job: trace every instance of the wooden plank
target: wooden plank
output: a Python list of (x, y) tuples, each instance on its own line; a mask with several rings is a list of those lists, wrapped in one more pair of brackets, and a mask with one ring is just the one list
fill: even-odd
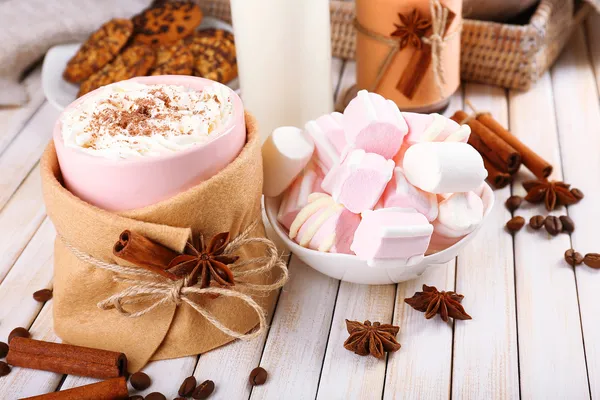
[[(600, 41), (597, 39), (600, 38), (600, 15), (594, 12), (592, 12), (585, 22), (587, 40), (587, 44), (591, 58), (593, 71), (595, 76), (596, 90), (600, 93)], [(562, 65), (561, 69), (567, 67)], [(562, 57), (568, 57), (567, 55)], [(569, 68), (564, 69), (568, 70)]]
[[(589, 393), (577, 298), (577, 289), (572, 268), (565, 264), (563, 257), (564, 251), (570, 247), (569, 237), (565, 235), (551, 237), (544, 229), (537, 232), (527, 228), (516, 234), (514, 244), (516, 269), (517, 305), (521, 393), (523, 398), (589, 398)], [(555, 167), (550, 179), (562, 180), (556, 120), (548, 117), (556, 114), (553, 99), (561, 96), (553, 91), (549, 74), (545, 74), (536, 85), (527, 92), (511, 92), (509, 100), (511, 131)], [(548, 215), (544, 205), (528, 205), (517, 212), (527, 220), (537, 214)], [(513, 186), (513, 193), (522, 196), (526, 194), (520, 182), (525, 179), (530, 179), (534, 176), (527, 171), (522, 173)], [(564, 206), (553, 211), (551, 215), (564, 215)]]
[[(383, 399), (394, 399), (398, 398), (409, 399), (441, 399), (448, 398), (450, 387), (452, 352), (452, 326), (438, 319), (432, 320), (426, 320), (423, 314), (414, 310), (404, 303), (404, 299), (411, 296), (416, 292), (422, 290), (422, 285), (436, 286), (440, 290), (453, 290), (455, 282), (455, 260), (441, 266), (431, 268), (415, 280), (398, 284), (395, 301), (394, 324), (400, 326), (400, 332), (398, 338), (403, 347), (399, 351), (388, 358), (384, 394)], [(463, 104), (462, 87), (454, 94), (444, 115), (451, 116), (457, 109), (462, 109)], [(433, 364), (432, 359), (437, 360)]]
[(21, 132), (11, 143), (0, 157), (0, 195), (0, 210), (2, 209), (27, 175), (38, 161), (52, 135), (52, 128), (59, 113), (48, 103), (44, 103), (40, 110), (36, 113), (26, 125)]
[[(490, 398), (519, 398), (519, 389), (515, 303), (514, 268), (511, 236), (503, 231), (503, 226), (510, 216), (503, 203), (510, 195), (510, 187), (495, 191), (496, 205), (482, 228), (472, 242), (465, 247), (458, 256), (457, 265), (456, 291), (465, 296), (463, 303), (466, 310), (474, 319), (467, 321), (454, 321), (454, 343), (452, 397), (477, 399)], [(505, 93), (502, 89), (483, 85), (467, 84), (465, 88), (465, 99), (469, 100), (480, 110), (489, 110), (500, 123), (507, 125), (507, 105)]]
[(17, 136), (24, 126), (40, 107), (44, 103), (45, 97), (41, 85), (41, 68), (37, 68), (23, 81), (29, 96), (29, 102), (21, 107), (0, 107), (0, 155), (4, 151), (11, 141)]
[[(395, 291), (395, 285), (375, 286), (370, 286), (341, 282), (338, 294), (323, 367), (318, 390), (318, 399), (362, 399), (382, 393), (385, 375), (385, 360), (380, 360), (370, 357), (360, 357), (343, 348), (343, 343), (348, 336), (346, 328), (345, 319), (364, 321), (368, 320), (391, 324), (394, 305)], [(343, 94), (350, 86), (355, 85), (356, 77), (356, 62), (347, 62), (343, 70), (338, 91)]]
[(0, 259), (0, 283), (2, 281), (22, 252), (25, 247), (39, 227), (45, 216), (45, 209), (43, 203), (41, 191), (41, 181), (39, 167), (34, 168), (15, 194), (0, 213), (0, 253), (2, 256)]
[(260, 364), (264, 368), (270, 372), (268, 384), (254, 387), (250, 399), (315, 398), (319, 376), (323, 360), (339, 281), (321, 274), (303, 263), (296, 257), (292, 257), (290, 264), (290, 280), (281, 293)]
[[(600, 243), (598, 239), (598, 221), (600, 221), (600, 210), (597, 203), (600, 198), (600, 158), (597, 153), (600, 148), (600, 117), (598, 95), (594, 82), (594, 76), (588, 62), (583, 34), (581, 30), (577, 30), (552, 71), (552, 80), (559, 138), (565, 180), (582, 190), (586, 196), (579, 204), (568, 207), (568, 213), (578, 226), (572, 236), (572, 246), (583, 254), (590, 252), (600, 253)], [(600, 398), (600, 306), (597, 295), (600, 284), (600, 272), (582, 265), (575, 270), (590, 386), (591, 398)], [(595, 15), (588, 22), (588, 29), (595, 24), (595, 36), (588, 36), (589, 46), (598, 49), (600, 33), (598, 29), (599, 16)], [(595, 57), (595, 66), (598, 73), (599, 59)], [(562, 320), (562, 324), (574, 322)], [(564, 270), (564, 263), (558, 262)], [(582, 375), (577, 382), (584, 380)], [(579, 327), (569, 326), (574, 330)]]
[[(0, 286), (0, 321), (0, 338), (4, 341), (12, 329), (19, 326), (29, 328), (33, 338), (42, 340), (57, 341), (52, 329), (51, 309), (50, 302), (46, 304), (40, 314), (43, 305), (32, 298), (32, 293), (42, 288), (51, 287), (53, 243), (55, 232), (51, 222), (46, 218), (16, 263)], [(4, 398), (13, 399), (53, 391), (60, 381), (62, 375), (39, 371), (18, 368), (14, 368), (11, 373), (0, 380), (0, 392)]]

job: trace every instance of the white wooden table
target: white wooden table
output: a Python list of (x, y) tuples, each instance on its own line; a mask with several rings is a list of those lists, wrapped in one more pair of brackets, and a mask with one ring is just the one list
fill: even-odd
[[(292, 256), (289, 266), (291, 278), (278, 299), (267, 334), (253, 342), (237, 342), (203, 355), (150, 363), (145, 369), (155, 382), (147, 392), (159, 391), (173, 399), (182, 380), (193, 373), (199, 381), (211, 378), (217, 386), (213, 399), (383, 399), (401, 398), (424, 399), (497, 399), (501, 398), (570, 399), (600, 398), (600, 272), (581, 265), (575, 270), (564, 263), (563, 252), (572, 246), (580, 252), (600, 252), (599, 228), (600, 216), (600, 110), (598, 98), (600, 75), (600, 17), (594, 17), (576, 33), (553, 69), (530, 91), (522, 93), (476, 84), (466, 84), (453, 98), (446, 115), (451, 115), (467, 98), (480, 109), (488, 110), (515, 134), (555, 165), (553, 178), (562, 179), (581, 188), (587, 197), (577, 206), (555, 210), (556, 214), (568, 213), (578, 225), (574, 234), (554, 237), (524, 229), (514, 239), (502, 229), (511, 214), (501, 205), (510, 194), (525, 194), (519, 182), (496, 192), (497, 206), (480, 234), (450, 265), (429, 270), (417, 280), (396, 285), (370, 287), (341, 282), (316, 272)], [(26, 107), (0, 110), (0, 341), (16, 326), (28, 327), (36, 339), (58, 341), (52, 329), (52, 301), (42, 305), (31, 298), (34, 291), (52, 286), (53, 226), (46, 216), (41, 194), (38, 162), (58, 113), (43, 99), (38, 71), (27, 79), (32, 99)], [(401, 349), (383, 361), (368, 357), (360, 357), (344, 349), (345, 318), (399, 324)], [(438, 319), (428, 320), (402, 302), (425, 284), (465, 294), (464, 306), (474, 320), (445, 323)], [(14, 368), (11, 374), (0, 379), (0, 399), (13, 399), (86, 384), (92, 379)], [(354, 82), (355, 64), (335, 60), (333, 74), (338, 94)], [(247, 382), (248, 372), (259, 364), (270, 373), (266, 385), (252, 388)], [(527, 219), (542, 210), (528, 205), (517, 212)]]

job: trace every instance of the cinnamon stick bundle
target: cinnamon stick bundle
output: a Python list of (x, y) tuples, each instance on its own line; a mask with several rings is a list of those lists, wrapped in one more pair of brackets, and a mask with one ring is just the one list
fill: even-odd
[(93, 384), (83, 386), (57, 392), (53, 392), (46, 394), (20, 399), (21, 400), (100, 400), (125, 400), (129, 398), (129, 396), (126, 379), (124, 377), (120, 377)]
[(522, 162), (534, 175), (540, 179), (546, 179), (552, 172), (553, 166), (543, 159), (524, 144), (516, 137), (495, 120), (489, 113), (477, 115), (477, 120), (493, 132), (499, 137), (519, 152), (522, 158)]
[(512, 182), (512, 176), (509, 174), (498, 170), (485, 156), (481, 158), (483, 158), (484, 166), (488, 173), (487, 181), (491, 183), (494, 188), (499, 189), (504, 188)]
[[(487, 157), (490, 162), (500, 171), (512, 174), (518, 170), (521, 164), (521, 156), (519, 152), (479, 121), (472, 119), (467, 122), (471, 129), (471, 133), (468, 143), (472, 145), (481, 155)], [(468, 118), (468, 114), (463, 111), (458, 111), (450, 118), (457, 122), (461, 123)]]
[(165, 246), (154, 242), (142, 235), (132, 231), (126, 230), (121, 233), (118, 243), (116, 242), (113, 248), (113, 254), (118, 257), (135, 265), (153, 272), (172, 280), (179, 279), (176, 275), (165, 270), (169, 264), (175, 257), (180, 255)]
[(11, 340), (8, 354), (6, 360), (9, 365), (64, 374), (69, 374), (104, 379), (123, 376), (127, 370), (127, 357), (122, 353), (58, 343), (48, 342), (19, 337), (15, 337)]

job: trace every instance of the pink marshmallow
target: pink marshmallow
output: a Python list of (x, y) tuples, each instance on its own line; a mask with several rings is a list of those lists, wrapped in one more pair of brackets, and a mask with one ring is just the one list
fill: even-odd
[(393, 177), (387, 186), (377, 207), (382, 208), (396, 207), (405, 208), (412, 208), (427, 217), (428, 221), (432, 221), (436, 219), (438, 215), (438, 203), (437, 196), (431, 193), (425, 192), (417, 188), (408, 182), (401, 168), (395, 167)]
[(314, 141), (316, 149), (316, 156), (325, 173), (334, 165), (339, 162), (340, 155), (346, 146), (346, 140), (342, 124), (343, 114), (336, 112), (319, 117), (319, 118), (313, 121), (309, 121), (305, 126), (305, 129)]
[(308, 199), (310, 194), (316, 192), (322, 192), (321, 185), (323, 178), (323, 173), (313, 160), (311, 161), (289, 187), (284, 193), (277, 217), (278, 222), (282, 224), (288, 230), (302, 208), (308, 204)]
[(290, 239), (294, 240), (301, 246), (324, 252), (352, 254), (350, 248), (355, 232), (361, 220), (360, 216), (347, 210), (341, 205), (336, 203), (329, 195), (321, 193), (314, 193), (309, 196), (309, 203), (300, 211), (290, 227), (289, 235)]
[(405, 141), (410, 144), (435, 141), (438, 142), (444, 141), (463, 142), (467, 143), (470, 133), (470, 129), (468, 125), (460, 125), (454, 121), (441, 115), (436, 113), (430, 114), (422, 114), (407, 112), (402, 113), (409, 128)]
[(408, 127), (401, 113), (395, 103), (377, 94), (361, 90), (345, 109), (343, 117), (343, 125), (347, 141), (350, 149), (362, 149), (369, 153), (376, 153), (390, 160), (399, 150), (403, 140), (408, 131)]
[(393, 160), (387, 160), (379, 154), (367, 153), (363, 149), (351, 151), (339, 165), (335, 166), (325, 177), (322, 184), (322, 189), (331, 194), (335, 201), (343, 205), (349, 210), (355, 213), (360, 213), (366, 210), (371, 210), (378, 202), (392, 176), (395, 165)]
[(350, 249), (360, 258), (366, 260), (369, 266), (382, 266), (388, 263), (395, 265), (402, 263), (406, 265), (413, 265), (421, 261), (428, 247), (433, 228), (423, 215), (411, 209), (405, 209), (393, 207), (363, 213), (361, 222), (354, 235), (354, 239)]
[(483, 219), (484, 211), (483, 201), (478, 195), (473, 192), (464, 192), (441, 196), (440, 198), (438, 218), (433, 223), (434, 231), (428, 253), (439, 251), (444, 249), (456, 243), (465, 236), (474, 231), (481, 223)]

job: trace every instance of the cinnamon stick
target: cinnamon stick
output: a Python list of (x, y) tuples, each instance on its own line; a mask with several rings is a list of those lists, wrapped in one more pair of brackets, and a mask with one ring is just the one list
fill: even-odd
[[(512, 174), (518, 170), (521, 164), (521, 155), (511, 146), (480, 122), (474, 119), (472, 119), (467, 122), (471, 129), (471, 133), (468, 143), (472, 145), (481, 155), (487, 157), (490, 162), (500, 171)], [(468, 118), (468, 114), (463, 111), (458, 111), (450, 118), (457, 122), (461, 123)]]
[(64, 374), (69, 374), (104, 379), (123, 376), (127, 370), (127, 357), (122, 353), (58, 343), (48, 342), (19, 337), (15, 337), (11, 340), (6, 362), (11, 365), (26, 368), (49, 371)]
[(132, 231), (126, 230), (121, 233), (118, 243), (117, 241), (113, 248), (113, 254), (118, 257), (135, 265), (153, 272), (172, 280), (179, 279), (176, 275), (166, 270), (170, 262), (179, 254), (164, 246), (154, 242), (142, 235)]
[(519, 152), (522, 158), (522, 162), (534, 175), (540, 179), (545, 179), (551, 174), (553, 169), (552, 165), (543, 159), (495, 120), (489, 113), (478, 115), (477, 120), (493, 132), (499, 137)]
[(512, 182), (512, 177), (510, 174), (503, 172), (499, 170), (484, 156), (483, 157), (484, 166), (488, 173), (487, 181), (495, 188), (498, 189), (504, 188)]
[(20, 399), (21, 400), (100, 400), (125, 400), (129, 398), (129, 396), (126, 379), (121, 377), (70, 389), (67, 390), (29, 397)]
[[(432, 60), (432, 49), (431, 45), (425, 45), (419, 50), (415, 50), (404, 70), (396, 87), (401, 93), (409, 99), (412, 99), (425, 76), (428, 70)], [(448, 10), (448, 16), (445, 31), (447, 31), (452, 23), (456, 15), (453, 11)], [(425, 35), (427, 37), (433, 33), (432, 28), (430, 28)]]

